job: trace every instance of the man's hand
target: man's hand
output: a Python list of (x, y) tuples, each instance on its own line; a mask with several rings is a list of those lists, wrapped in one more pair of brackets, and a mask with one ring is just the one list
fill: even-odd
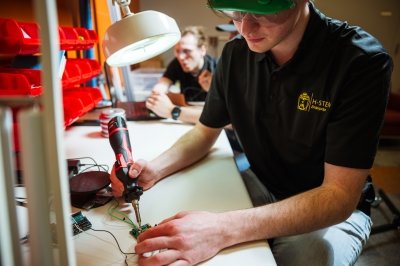
[(212, 74), (211, 72), (207, 70), (203, 70), (198, 77), (198, 81), (204, 91), (208, 92), (209, 91), (212, 79)]
[(152, 111), (156, 114), (161, 117), (167, 118), (171, 118), (171, 112), (174, 107), (174, 105), (169, 98), (166, 93), (160, 93), (153, 91), (151, 95), (149, 97), (146, 102), (146, 107)]
[[(135, 250), (136, 253), (141, 255), (139, 258), (139, 265), (150, 265), (154, 266), (159, 265), (195, 265), (216, 255), (222, 249), (226, 247), (228, 241), (226, 241), (221, 233), (221, 227), (227, 227), (220, 219), (220, 214), (205, 212), (181, 212), (140, 234)], [(150, 252), (160, 250), (162, 251), (149, 257), (143, 256), (144, 253)]]
[[(134, 178), (139, 177), (139, 181), (138, 185), (142, 187), (145, 191), (150, 188), (158, 181), (156, 171), (150, 167), (150, 164), (144, 160), (138, 160), (130, 166), (129, 177)], [(122, 197), (124, 189), (124, 185), (117, 177), (115, 173), (115, 169), (113, 165), (110, 177), (113, 195), (117, 198)]]

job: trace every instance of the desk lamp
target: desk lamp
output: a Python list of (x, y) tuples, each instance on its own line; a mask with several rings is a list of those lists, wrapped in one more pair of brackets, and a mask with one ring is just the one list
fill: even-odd
[(174, 19), (162, 13), (152, 10), (140, 12), (135, 14), (131, 12), (129, 8), (130, 0), (113, 0), (113, 2), (117, 2), (121, 9), (122, 13), (122, 19), (111, 25), (106, 31), (103, 41), (103, 50), (105, 54), (107, 64), (111, 66), (123, 66), (137, 63), (149, 59), (162, 53), (169, 49), (178, 42), (181, 36), (179, 29)]

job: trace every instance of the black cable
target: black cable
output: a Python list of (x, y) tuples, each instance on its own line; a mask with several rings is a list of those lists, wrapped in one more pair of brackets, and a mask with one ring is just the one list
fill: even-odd
[(88, 157), (83, 157), (69, 158), (72, 160), (81, 160), (88, 159), (92, 161), (93, 163), (97, 165), (97, 163), (94, 158), (87, 156)]
[(99, 165), (95, 159), (91, 157), (78, 157), (74, 158), (69, 158), (72, 160), (89, 160), (93, 162), (93, 164), (89, 164), (79, 163), (79, 166), (88, 166), (88, 165), (90, 166), (78, 172), (80, 173), (84, 172), (91, 168), (96, 167), (98, 167), (99, 172), (101, 169), (106, 172), (108, 172), (109, 168), (108, 165), (102, 164), (103, 165)]
[(80, 164), (80, 166), (86, 165), (90, 165), (79, 172), (80, 173), (82, 173), (94, 167), (98, 167), (99, 172), (100, 170), (101, 169), (106, 172), (108, 172), (108, 166), (106, 165), (100, 165), (96, 164), (92, 165), (88, 164)]
[(128, 265), (127, 260), (127, 255), (136, 255), (136, 253), (130, 253), (122, 251), (121, 247), (120, 246), (118, 241), (114, 235), (114, 234), (109, 231), (105, 230), (100, 230), (91, 228), (91, 230), (98, 232), (105, 232), (111, 235), (114, 239), (118, 247), (120, 252), (124, 255), (125, 255), (125, 264)]

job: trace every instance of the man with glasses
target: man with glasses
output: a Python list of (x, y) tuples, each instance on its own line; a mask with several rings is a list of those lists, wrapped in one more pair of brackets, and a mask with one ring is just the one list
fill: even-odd
[(175, 106), (167, 96), (167, 93), (171, 86), (179, 83), (180, 91), (184, 94), (186, 101), (197, 102), (204, 102), (211, 83), (212, 73), (216, 66), (216, 59), (207, 54), (206, 44), (207, 40), (202, 27), (196, 26), (191, 26), (184, 29), (180, 41), (175, 45), (174, 50), (175, 58), (168, 66), (164, 74), (154, 88), (152, 93), (145, 103), (147, 107), (159, 116), (169, 118), (178, 119), (184, 122), (192, 123), (196, 123), (200, 116), (202, 109), (197, 106)]
[(263, 239), (268, 240), (278, 265), (354, 265), (370, 233), (369, 203), (372, 199), (367, 194), (369, 170), (373, 163), (386, 104), (393, 64), (390, 57), (378, 40), (360, 28), (325, 16), (309, 0), (208, 0), (210, 8), (231, 18), (242, 37), (227, 43), (219, 60), (199, 123), (172, 147), (154, 160), (146, 163), (140, 161), (131, 168), (131, 177), (139, 176), (139, 183), (147, 190), (159, 180), (203, 158), (211, 148), (224, 126), (230, 123), (234, 126), (251, 166), (243, 175), (255, 208), (218, 213), (202, 212), (181, 212), (139, 235), (135, 251), (139, 254), (156, 250), (166, 250), (151, 257), (139, 256), (139, 265), (194, 265), (213, 256), (226, 247), (245, 242)]

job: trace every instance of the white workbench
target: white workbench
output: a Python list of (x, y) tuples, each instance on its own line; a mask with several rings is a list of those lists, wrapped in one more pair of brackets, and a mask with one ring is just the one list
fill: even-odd
[[(140, 200), (140, 206), (143, 224), (147, 223), (154, 225), (180, 211), (189, 210), (201, 210), (218, 212), (252, 207), (251, 202), (240, 175), (233, 160), (233, 154), (225, 134), (222, 134), (208, 156), (196, 164), (161, 181), (152, 188), (144, 193)], [(192, 126), (166, 120), (162, 121), (140, 122), (128, 122), (128, 126), (134, 159), (141, 158), (147, 160), (151, 160), (173, 144), (180, 136), (189, 130)], [(66, 158), (91, 157), (99, 164), (106, 164), (110, 166), (115, 162), (114, 154), (107, 138), (101, 137), (100, 126), (76, 126), (67, 129), (65, 133), (65, 142)], [(89, 230), (74, 237), (78, 265), (125, 265), (125, 256), (119, 251), (114, 239), (107, 233)], [(239, 245), (225, 249), (216, 256), (201, 265), (252, 265), (276, 265), (267, 241), (258, 241)], [(111, 231), (115, 236), (124, 252), (134, 252), (135, 240), (129, 233), (132, 228), (127, 224), (110, 216), (107, 212), (109, 205), (81, 212), (90, 220), (93, 229)], [(128, 265), (136, 265), (137, 255), (128, 255), (127, 259)], [(135, 221), (133, 213), (129, 216)], [(73, 208), (72, 212), (80, 210)]]

